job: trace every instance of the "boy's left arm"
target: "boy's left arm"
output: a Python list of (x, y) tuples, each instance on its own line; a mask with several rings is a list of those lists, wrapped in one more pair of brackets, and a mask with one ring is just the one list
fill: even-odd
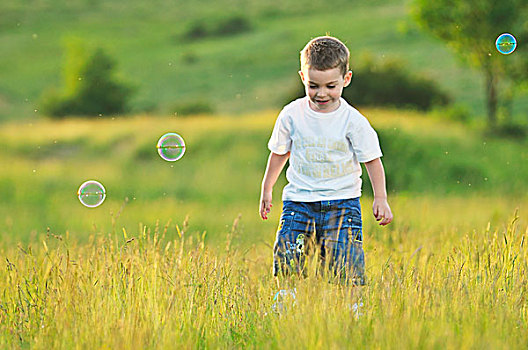
[(379, 225), (387, 225), (392, 221), (393, 215), (387, 200), (387, 196), (385, 176), (383, 165), (380, 158), (373, 159), (375, 160), (364, 163), (368, 173), (372, 186), (374, 194), (373, 213), (377, 221), (380, 221)]

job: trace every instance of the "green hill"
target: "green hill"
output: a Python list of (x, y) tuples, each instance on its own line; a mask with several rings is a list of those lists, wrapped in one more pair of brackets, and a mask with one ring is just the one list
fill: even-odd
[[(261, 2), (253, 0), (185, 2), (150, 1), (131, 0), (125, 3), (114, 0), (107, 1), (5, 0), (0, 5), (0, 120), (32, 118), (40, 115), (39, 98), (49, 87), (61, 87), (61, 71), (64, 60), (64, 43), (72, 37), (83, 39), (88, 47), (102, 47), (117, 60), (119, 73), (138, 88), (131, 105), (133, 113), (153, 112), (167, 114), (189, 105), (204, 105), (219, 113), (241, 113), (279, 107), (298, 84), (298, 52), (310, 38), (327, 33), (340, 37), (352, 50), (352, 69), (356, 58), (367, 50), (380, 59), (397, 57), (407, 62), (409, 70), (433, 78), (460, 103), (468, 105), (477, 115), (484, 111), (482, 82), (479, 75), (460, 64), (443, 45), (419, 31), (409, 15), (409, 9), (406, 0), (376, 1), (334, 1), (330, 10), (324, 1), (311, 1), (309, 5), (291, 0)], [(516, 105), (517, 109), (526, 107), (526, 98)]]

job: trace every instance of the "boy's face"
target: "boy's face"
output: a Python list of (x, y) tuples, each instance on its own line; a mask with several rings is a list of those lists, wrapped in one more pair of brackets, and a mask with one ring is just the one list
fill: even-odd
[(352, 72), (349, 71), (343, 76), (338, 68), (334, 68), (322, 71), (310, 68), (306, 68), (298, 72), (305, 87), (306, 94), (309, 98), (310, 107), (315, 111), (326, 113), (334, 111), (340, 106), (340, 96), (341, 98), (343, 88), (349, 85), (352, 77)]

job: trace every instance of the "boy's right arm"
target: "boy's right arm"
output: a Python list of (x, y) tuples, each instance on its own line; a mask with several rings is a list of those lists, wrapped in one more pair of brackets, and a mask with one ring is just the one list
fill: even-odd
[(268, 161), (266, 169), (262, 183), (259, 210), (260, 215), (265, 221), (267, 218), (267, 214), (271, 211), (272, 203), (272, 197), (273, 187), (277, 180), (283, 168), (290, 156), (290, 152), (283, 155), (279, 155), (275, 153), (271, 152)]

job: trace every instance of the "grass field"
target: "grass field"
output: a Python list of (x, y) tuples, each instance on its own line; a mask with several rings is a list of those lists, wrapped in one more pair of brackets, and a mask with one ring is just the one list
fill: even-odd
[[(287, 309), (280, 314), (272, 312), (273, 296), (277, 288), (270, 276), (270, 253), (256, 247), (246, 250), (225, 250), (222, 255), (212, 251), (200, 241), (191, 244), (183, 231), (181, 239), (163, 240), (164, 229), (128, 238), (93, 234), (88, 244), (79, 245), (67, 240), (50, 237), (37, 244), (9, 249), (1, 253), (6, 254), (6, 268), (0, 272), (0, 287), (3, 291), (0, 318), (0, 344), (14, 348), (195, 348), (349, 348), (354, 347), (399, 349), (404, 348), (497, 349), (523, 348), (527, 341), (526, 258), (526, 230), (513, 221), (506, 227), (479, 228), (471, 232), (443, 232), (419, 233), (421, 242), (405, 238), (395, 250), (376, 238), (371, 239), (368, 248), (369, 284), (352, 296), (350, 291), (313, 276), (294, 282), (297, 292), (296, 302), (285, 300), (284, 305)], [(364, 303), (358, 318), (350, 308), (358, 301)], [(407, 233), (396, 230), (390, 234), (399, 237)]]
[[(170, 219), (176, 224), (189, 215), (190, 232), (201, 232), (207, 230), (212, 239), (229, 228), (234, 218), (242, 214), (241, 227), (268, 241), (272, 240), (276, 217), (263, 224), (259, 223), (257, 208), (261, 181), (267, 157), (266, 144), (276, 116), (275, 111), (238, 117), (208, 116), (193, 118), (161, 117), (143, 117), (87, 120), (83, 119), (68, 119), (61, 121), (41, 121), (4, 124), (0, 132), (0, 158), (5, 166), (0, 177), (0, 231), (23, 242), (50, 229), (53, 233), (64, 235), (67, 230), (74, 239), (82, 239), (88, 233), (121, 231), (121, 226), (132, 232), (136, 231), (139, 222), (152, 228), (159, 219), (162, 226)], [(485, 226), (490, 218), (504, 221), (512, 214), (518, 202), (526, 199), (528, 170), (528, 150), (526, 142), (483, 137), (478, 130), (415, 113), (378, 110), (364, 110), (380, 134), (390, 193), (405, 206), (408, 198), (418, 197), (434, 205), (436, 198), (463, 198), (482, 207), (477, 209), (460, 205), (453, 215), (464, 214), (452, 224), (463, 224), (463, 218), (481, 218), (476, 227)], [(169, 131), (176, 131), (184, 137), (188, 146), (185, 156), (175, 163), (164, 162), (157, 154), (155, 146), (159, 137)], [(76, 197), (78, 186), (89, 178), (102, 182), (109, 196), (101, 207), (92, 210), (82, 207)], [(410, 216), (399, 222), (421, 226), (420, 219)], [(277, 204), (285, 180), (282, 176), (274, 194)], [(366, 176), (363, 188), (367, 198), (371, 192)], [(496, 216), (493, 211), (509, 204), (508, 210)], [(501, 204), (485, 206), (486, 198)], [(127, 197), (128, 201), (118, 217)]]
[[(219, 113), (244, 114), (250, 111), (279, 108), (298, 87), (298, 52), (310, 38), (328, 33), (343, 39), (351, 49), (352, 70), (361, 54), (368, 51), (381, 60), (399, 58), (406, 62), (409, 70), (433, 79), (459, 103), (465, 105), (478, 117), (484, 115), (483, 83), (479, 74), (461, 64), (444, 45), (418, 30), (409, 14), (409, 1), (337, 1), (330, 12), (323, 1), (311, 1), (309, 5), (291, 0), (266, 2), (250, 1), (205, 1), (198, 3), (157, 1), (148, 3), (140, 0), (128, 1), (126, 7), (119, 1), (54, 1), (33, 0), (22, 3), (15, 0), (5, 0), (0, 5), (0, 120), (30, 119), (40, 116), (40, 95), (51, 87), (61, 88), (66, 42), (73, 37), (83, 41), (87, 47), (102, 47), (117, 60), (120, 75), (136, 87), (136, 93), (131, 103), (132, 113), (173, 113), (177, 105), (199, 102), (208, 104)], [(207, 37), (193, 40), (185, 39), (185, 33), (198, 22), (210, 27), (244, 14), (251, 30), (235, 35)], [(520, 94), (513, 112), (522, 116), (527, 104), (526, 94)]]
[[(389, 349), (518, 349), (528, 345), (527, 261), (528, 209), (528, 140), (492, 137), (481, 130), (484, 111), (482, 82), (479, 73), (463, 67), (444, 45), (419, 31), (409, 15), (409, 1), (336, 0), (329, 11), (327, 2), (233, 0), (203, 1), (117, 1), (3, 0), (0, 4), (0, 255), (5, 264), (0, 270), (0, 348), (28, 349), (291, 348), (321, 349), (362, 348)], [(380, 60), (401, 58), (412, 72), (432, 78), (460, 104), (468, 106), (478, 121), (464, 124), (446, 120), (441, 111), (431, 113), (361, 108), (380, 135), (394, 221), (387, 227), (378, 226), (371, 213), (372, 198), (368, 180), (364, 174), (362, 205), (368, 285), (353, 290), (329, 282), (308, 267), (308, 278), (285, 281), (296, 290), (296, 299), (283, 301), (286, 312), (274, 313), (274, 295), (280, 288), (271, 274), (272, 248), (280, 213), (280, 193), (286, 181), (283, 173), (274, 189), (274, 207), (269, 220), (261, 221), (257, 211), (261, 181), (268, 153), (266, 146), (278, 110), (298, 86), (298, 52), (308, 39), (328, 32), (344, 40), (352, 51), (352, 67), (367, 50)], [(101, 47), (116, 59), (120, 76), (137, 87), (130, 115), (87, 119), (69, 118), (54, 121), (41, 117), (39, 97), (46, 89), (61, 86), (65, 42), (79, 39), (89, 47)], [(169, 130), (183, 135), (187, 145), (186, 155), (176, 163), (164, 162), (157, 153), (156, 141)], [(104, 204), (94, 209), (83, 207), (76, 196), (79, 185), (90, 178), (103, 182), (108, 194)], [(250, 28), (240, 33), (189, 39), (189, 29), (197, 25), (209, 30), (241, 16)], [(208, 103), (216, 113), (185, 118), (174, 114), (176, 104)], [(528, 98), (520, 93), (513, 112), (524, 119)], [(363, 303), (358, 316), (353, 309), (355, 303)]]
[[(0, 253), (6, 264), (0, 271), (0, 346), (15, 348), (285, 348), (463, 348), (472, 349), (521, 348), (527, 343), (528, 305), (526, 300), (528, 216), (526, 142), (487, 138), (476, 129), (417, 113), (375, 109), (363, 111), (380, 134), (389, 182), (390, 202), (396, 218), (389, 227), (379, 228), (371, 214), (368, 182), (362, 199), (368, 284), (355, 294), (314, 275), (292, 282), (297, 290), (295, 305), (286, 301), (287, 312), (278, 315), (272, 311), (273, 297), (278, 288), (271, 275), (272, 245), (280, 211), (280, 193), (285, 180), (282, 176), (274, 191), (274, 208), (269, 221), (260, 221), (257, 210), (260, 183), (267, 155), (266, 144), (277, 112), (238, 116), (152, 117), (46, 120), (5, 123), (0, 131), (0, 160), (5, 165), (0, 175)], [(167, 131), (179, 132), (189, 146), (183, 158), (175, 163), (164, 162), (156, 153), (156, 141)], [(95, 210), (82, 207), (75, 195), (80, 183), (92, 178), (101, 181), (107, 189), (107, 200)], [(359, 299), (364, 305), (358, 319), (351, 308)]]

